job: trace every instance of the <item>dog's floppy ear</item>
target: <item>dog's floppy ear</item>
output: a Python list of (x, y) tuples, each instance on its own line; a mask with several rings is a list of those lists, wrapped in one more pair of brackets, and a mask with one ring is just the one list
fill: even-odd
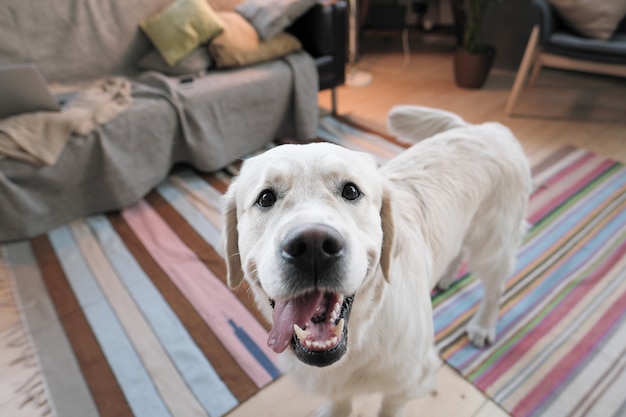
[(244, 278), (239, 252), (238, 239), (236, 197), (236, 181), (233, 181), (230, 186), (222, 201), (222, 216), (223, 220), (222, 239), (222, 248), (227, 268), (227, 283), (232, 288), (236, 288)]
[(391, 278), (391, 267), (392, 259), (396, 243), (395, 232), (395, 227), (394, 220), (395, 218), (391, 195), (392, 193), (390, 185), (385, 183), (383, 190), (383, 195), (380, 213), (383, 235), (383, 239), (380, 260), (380, 264), (383, 275), (387, 282), (390, 282)]

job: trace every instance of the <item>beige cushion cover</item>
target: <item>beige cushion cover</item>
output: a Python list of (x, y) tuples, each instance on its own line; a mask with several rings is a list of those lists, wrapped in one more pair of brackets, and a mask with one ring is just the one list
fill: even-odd
[(563, 19), (571, 28), (588, 37), (603, 40), (608, 40), (626, 14), (626, 0), (549, 0), (549, 2)]
[(258, 34), (249, 22), (238, 13), (232, 12), (217, 12), (218, 16), (223, 23), (224, 31), (214, 38), (209, 46), (209, 54), (219, 63), (220, 57), (226, 54), (233, 53), (228, 51), (241, 52), (252, 51), (258, 49), (260, 43)]
[(281, 57), (302, 48), (302, 45), (298, 39), (291, 35), (283, 32), (277, 35), (268, 41), (259, 43), (259, 47), (252, 50), (244, 50), (233, 48), (228, 48), (223, 45), (218, 48), (213, 42), (209, 47), (209, 51), (216, 63), (218, 68), (235, 67), (254, 64), (265, 61)]

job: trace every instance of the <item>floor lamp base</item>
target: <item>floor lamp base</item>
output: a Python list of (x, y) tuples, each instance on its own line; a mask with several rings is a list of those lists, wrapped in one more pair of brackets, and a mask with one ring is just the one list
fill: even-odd
[(350, 87), (364, 87), (370, 84), (372, 80), (372, 75), (368, 72), (353, 68), (348, 71), (346, 78), (346, 85)]

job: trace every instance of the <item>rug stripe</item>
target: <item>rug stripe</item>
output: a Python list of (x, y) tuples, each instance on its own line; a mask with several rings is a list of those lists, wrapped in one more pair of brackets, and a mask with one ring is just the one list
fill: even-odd
[(221, 231), (222, 226), (221, 211), (222, 193), (212, 187), (197, 174), (191, 171), (184, 171), (170, 178), (172, 183), (187, 195), (192, 204), (209, 220), (216, 230)]
[[(605, 404), (610, 404), (610, 398), (619, 398), (626, 383), (626, 348), (618, 356), (614, 362), (606, 367), (607, 371), (594, 382), (591, 387), (586, 386), (593, 380), (581, 376), (578, 380), (582, 386), (578, 392), (585, 392), (588, 387), (589, 389), (578, 404), (573, 407), (572, 417), (579, 417), (591, 415), (609, 415), (604, 408)], [(626, 341), (626, 335), (615, 334), (614, 339), (619, 338)], [(619, 387), (619, 392), (616, 396), (612, 391), (615, 387)], [(597, 411), (602, 408), (602, 412)]]
[(553, 152), (532, 167), (532, 176), (534, 184), (540, 184), (548, 178), (556, 173), (561, 167), (570, 163), (569, 160), (572, 154), (579, 152), (586, 153), (585, 149), (580, 149), (570, 145), (567, 145)]
[[(610, 375), (613, 370), (623, 370), (626, 362), (624, 355), (626, 355), (626, 326), (620, 326), (612, 335), (602, 342), (606, 352), (615, 352), (615, 356), (598, 352), (593, 352), (593, 357), (589, 360), (579, 366), (580, 371), (573, 377), (568, 378), (567, 384), (560, 384), (564, 386), (558, 390), (558, 394), (552, 403), (547, 407), (542, 410), (542, 414), (549, 415), (571, 415), (576, 414), (576, 411), (583, 406), (584, 402), (571, 401), (575, 398), (580, 398), (580, 393), (586, 391), (586, 387), (590, 382), (601, 387), (595, 395), (600, 395), (605, 391), (606, 386), (602, 387), (604, 379), (608, 380), (610, 386), (617, 378), (621, 372), (614, 375)], [(623, 284), (626, 277), (622, 275), (621, 280)], [(624, 294), (624, 287), (622, 286), (620, 293)], [(607, 412), (603, 415), (611, 415), (613, 412)], [(584, 340), (587, 345), (590, 341)], [(589, 396), (584, 396), (589, 400)], [(623, 269), (622, 274), (626, 273)]]
[[(603, 163), (611, 163), (603, 158), (598, 157), (590, 153), (585, 153), (571, 165), (566, 167), (542, 183), (542, 187), (534, 192), (529, 203), (529, 213), (533, 216), (539, 218), (546, 217), (540, 210), (551, 211), (560, 204), (558, 203), (569, 196), (579, 181), (584, 181), (589, 178), (595, 178), (593, 170)], [(535, 223), (535, 220), (530, 219), (530, 223)], [(578, 188), (581, 188), (579, 183)]]
[(145, 368), (140, 357), (132, 344), (98, 284), (82, 258), (70, 233), (66, 226), (51, 231), (48, 235), (57, 257), (95, 335), (135, 416), (157, 417), (172, 416), (155, 387), (150, 375)]
[(188, 389), (185, 382), (172, 362), (141, 311), (127, 291), (121, 280), (98, 244), (85, 221), (81, 219), (73, 222), (69, 226), (69, 230), (86, 266), (90, 269), (96, 284), (100, 287), (113, 313), (118, 319), (123, 330), (140, 358), (163, 401), (174, 416), (183, 414), (200, 417), (209, 416), (193, 395)]
[[(47, 292), (41, 273), (30, 244), (27, 240), (0, 246), (0, 263), (5, 262), (17, 293), (23, 315), (32, 338), (42, 372), (46, 377), (44, 382), (52, 400), (49, 404), (57, 416), (68, 416), (95, 417), (99, 416), (97, 409), (79, 365), (55, 309), (54, 305)], [(62, 373), (57, 371), (59, 364), (64, 368)]]
[[(161, 363), (167, 363), (171, 359), (184, 381), (183, 387), (172, 389), (176, 396), (187, 402), (182, 395), (188, 388), (195, 395), (178, 414), (171, 408), (175, 415), (183, 414), (190, 415), (189, 407), (197, 400), (210, 416), (221, 416), (237, 405), (237, 401), (226, 387), (167, 303), (127, 250), (104, 216), (92, 216), (86, 220), (99, 244), (114, 268), (121, 282), (140, 310), (166, 352), (166, 357)], [(207, 391), (215, 394), (210, 396), (206, 395)], [(140, 316), (137, 320), (144, 320)]]
[(105, 357), (101, 347), (86, 317), (86, 313), (81, 309), (78, 301), (71, 288), (60, 263), (47, 236), (43, 235), (30, 240), (33, 251), (41, 270), (42, 277), (67, 335), (95, 402), (101, 417), (132, 417), (133, 413)]
[[(615, 164), (611, 161), (608, 161), (603, 158), (592, 155), (589, 159), (582, 159), (578, 163), (557, 175), (554, 181), (558, 181), (559, 188), (549, 185), (541, 190), (532, 200), (529, 205), (529, 212), (534, 213), (528, 217), (528, 221), (533, 224), (546, 217), (551, 212), (561, 205), (574, 193), (582, 188), (589, 183), (589, 180), (597, 177)], [(568, 172), (570, 168), (573, 172)]]
[[(520, 360), (515, 353), (495, 351), (490, 361), (483, 363), (481, 367), (492, 366), (491, 370), (477, 378), (477, 382), (485, 388), (491, 387), (499, 392), (499, 398), (504, 399), (508, 397), (508, 393), (518, 388), (517, 384), (523, 382), (526, 376), (545, 366), (545, 359), (562, 343), (568, 341), (572, 333), (579, 329), (582, 324), (581, 320), (586, 320), (592, 311), (596, 311), (600, 306), (601, 300), (611, 296), (616, 286), (620, 284), (619, 280), (614, 280), (602, 283), (605, 287), (599, 285), (591, 286), (586, 282), (580, 302), (569, 310), (567, 316), (563, 316), (561, 308), (565, 308), (566, 304), (556, 305), (566, 295), (572, 295), (567, 290), (572, 284), (567, 285), (553, 297), (546, 297), (549, 301), (545, 308), (533, 316), (533, 320), (513, 335), (510, 341), (501, 349), (509, 348), (523, 338), (526, 348), (524, 354), (529, 362)], [(551, 326), (541, 329), (534, 328), (540, 320), (548, 320), (544, 323)], [(498, 385), (492, 386), (496, 379), (500, 379)], [(572, 303), (570, 298), (567, 303)], [(474, 372), (479, 373), (480, 369)], [(534, 352), (533, 356), (529, 352)], [(502, 372), (506, 370), (506, 374)]]
[[(194, 197), (186, 194), (171, 186), (166, 185), (157, 189), (160, 197), (152, 193), (145, 198), (185, 244), (189, 248), (195, 252), (199, 259), (206, 263), (210, 270), (227, 285), (226, 278), (227, 273), (225, 262), (218, 252), (221, 239), (221, 231), (209, 225), (203, 215), (193, 204)], [(258, 310), (250, 294), (246, 283), (242, 283), (241, 287), (233, 291), (246, 307), (269, 332), (270, 326)], [(196, 187), (210, 187), (205, 183)], [(207, 238), (209, 232), (213, 235)], [(207, 232), (208, 227), (213, 230)]]
[(552, 394), (555, 387), (559, 388), (559, 382), (578, 370), (581, 366), (585, 365), (584, 358), (593, 351), (600, 341), (613, 327), (617, 319), (624, 315), (624, 310), (620, 307), (626, 305), (626, 292), (614, 303), (621, 308), (612, 308), (605, 312), (602, 318), (585, 334), (580, 338), (586, 343), (579, 343), (566, 355), (561, 358), (556, 366), (552, 368), (550, 373), (538, 384), (534, 386), (527, 396), (520, 401), (512, 411), (513, 414), (534, 415), (536, 410), (540, 408), (543, 402)]
[(211, 363), (228, 388), (239, 402), (244, 401), (257, 391), (257, 386), (233, 359), (230, 353), (224, 347), (198, 312), (170, 279), (149, 253), (132, 230), (119, 213), (107, 215), (107, 217), (111, 224), (141, 268), (145, 272), (187, 329), (196, 344)]
[(169, 181), (165, 181), (156, 188), (158, 193), (188, 222), (201, 237), (215, 249), (219, 249), (221, 240), (221, 230), (202, 212), (212, 209), (209, 216), (213, 216), (214, 212), (219, 217), (219, 212), (205, 202), (204, 205), (207, 210), (200, 210), (194, 203), (199, 197), (185, 189), (185, 183), (180, 179), (176, 184), (183, 189), (182, 192)]
[[(145, 199), (152, 207), (171, 228), (171, 229), (185, 245), (189, 249), (193, 251), (200, 260), (205, 263), (208, 269), (226, 285), (226, 267), (222, 258), (209, 243), (202, 239), (197, 229), (207, 222), (196, 222), (201, 213), (194, 212), (194, 207), (187, 203), (183, 196), (169, 186), (166, 192), (169, 198), (176, 201), (176, 206), (183, 208), (187, 216), (183, 215), (180, 210), (176, 210), (164, 199), (159, 194), (151, 193)], [(281, 374), (270, 357), (265, 350), (259, 347), (258, 341), (252, 340), (244, 327), (240, 326), (233, 320), (229, 320), (232, 329), (240, 341), (274, 379)], [(269, 325), (261, 316), (248, 290), (247, 283), (243, 283), (236, 291), (232, 291), (238, 299), (257, 320), (261, 325), (265, 324), (264, 329), (269, 331)], [(262, 346), (266, 347), (265, 338)], [(187, 222), (184, 217), (189, 218)]]
[(259, 347), (264, 346), (266, 357), (273, 357), (274, 353), (265, 347), (266, 331), (250, 313), (212, 272), (204, 266), (197, 256), (184, 245), (178, 237), (147, 203), (141, 201), (135, 205), (122, 211), (122, 215), (153, 257), (200, 313), (221, 341), (233, 355), (240, 365), (256, 383), (258, 387), (264, 386), (275, 377), (259, 364), (258, 360), (240, 341), (228, 321), (230, 317), (240, 326), (248, 329), (248, 333)]
[(320, 121), (320, 126), (318, 129), (318, 136), (326, 141), (337, 144), (356, 151), (371, 153), (375, 158), (380, 166), (401, 152), (404, 148), (398, 145), (392, 143), (377, 135), (364, 132), (342, 123), (331, 117), (323, 117)]
[[(226, 266), (224, 261), (211, 245), (201, 238), (191, 223), (187, 222), (179, 212), (157, 193), (150, 193), (145, 199), (168, 225), (186, 247), (193, 251), (196, 255), (221, 282), (226, 286)], [(239, 340), (257, 360), (262, 367), (274, 378), (278, 377), (280, 373), (274, 362), (275, 354), (267, 348), (266, 343), (269, 325), (261, 316), (248, 290), (247, 283), (243, 283), (236, 291), (229, 290), (229, 294), (234, 294), (241, 304), (245, 306), (247, 310), (264, 328), (265, 332), (261, 343), (259, 338), (252, 339), (245, 326), (240, 326), (233, 320), (228, 320), (232, 330)], [(178, 198), (178, 205), (185, 207), (188, 212), (194, 212), (194, 207), (184, 203), (184, 199)], [(192, 216), (192, 220), (198, 216)]]
[[(199, 260), (201, 260), (214, 275), (221, 280), (224, 285), (227, 285), (227, 271), (225, 262), (221, 256), (197, 231), (198, 223), (194, 227), (193, 219), (188, 220), (158, 193), (150, 193), (145, 199), (158, 214), (163, 221), (168, 224), (171, 229), (186, 246), (195, 253)], [(269, 324), (263, 318), (257, 308), (245, 282), (238, 288), (230, 291), (234, 293), (239, 300), (266, 330), (269, 330)], [(195, 210), (191, 207), (180, 200), (178, 205), (184, 205), (190, 212)]]
[[(524, 329), (526, 333), (520, 333), (516, 339), (524, 337), (523, 341), (526, 348), (523, 353), (529, 357), (524, 361), (510, 353), (495, 367), (485, 376), (493, 378), (476, 382), (482, 389), (487, 389), (496, 377), (500, 379), (499, 384), (492, 389), (498, 391), (497, 398), (501, 401), (507, 400), (514, 391), (518, 394), (523, 391), (520, 386), (532, 377), (537, 377), (549, 369), (549, 359), (559, 353), (559, 349), (572, 342), (577, 336), (576, 332), (580, 332), (593, 316), (606, 307), (602, 301), (620, 295), (614, 292), (621, 283), (619, 278), (608, 282), (603, 282), (604, 287), (597, 285), (591, 286), (592, 283), (587, 281), (573, 288), (573, 284), (568, 285), (564, 290), (573, 289), (568, 293), (560, 293), (553, 299), (552, 304), (553, 309), (547, 309), (539, 314), (535, 320), (540, 323), (530, 323), (538, 326)], [(506, 367), (506, 359), (513, 361), (520, 368), (518, 372), (510, 368), (504, 376), (500, 367)], [(558, 304), (566, 296), (565, 302)], [(542, 342), (547, 345), (542, 347)], [(578, 301), (578, 305), (573, 304)], [(567, 315), (562, 314), (566, 311)]]

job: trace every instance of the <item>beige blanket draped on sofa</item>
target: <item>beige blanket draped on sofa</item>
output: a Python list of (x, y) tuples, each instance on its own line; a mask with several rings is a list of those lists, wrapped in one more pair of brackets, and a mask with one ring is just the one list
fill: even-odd
[(72, 134), (84, 136), (94, 130), (96, 126), (110, 121), (126, 109), (132, 102), (130, 81), (123, 78), (114, 77), (100, 80), (81, 90), (67, 108), (60, 112), (39, 112), (22, 114), (0, 120), (0, 158), (10, 157), (22, 160), (37, 165), (51, 165), (55, 163)]

